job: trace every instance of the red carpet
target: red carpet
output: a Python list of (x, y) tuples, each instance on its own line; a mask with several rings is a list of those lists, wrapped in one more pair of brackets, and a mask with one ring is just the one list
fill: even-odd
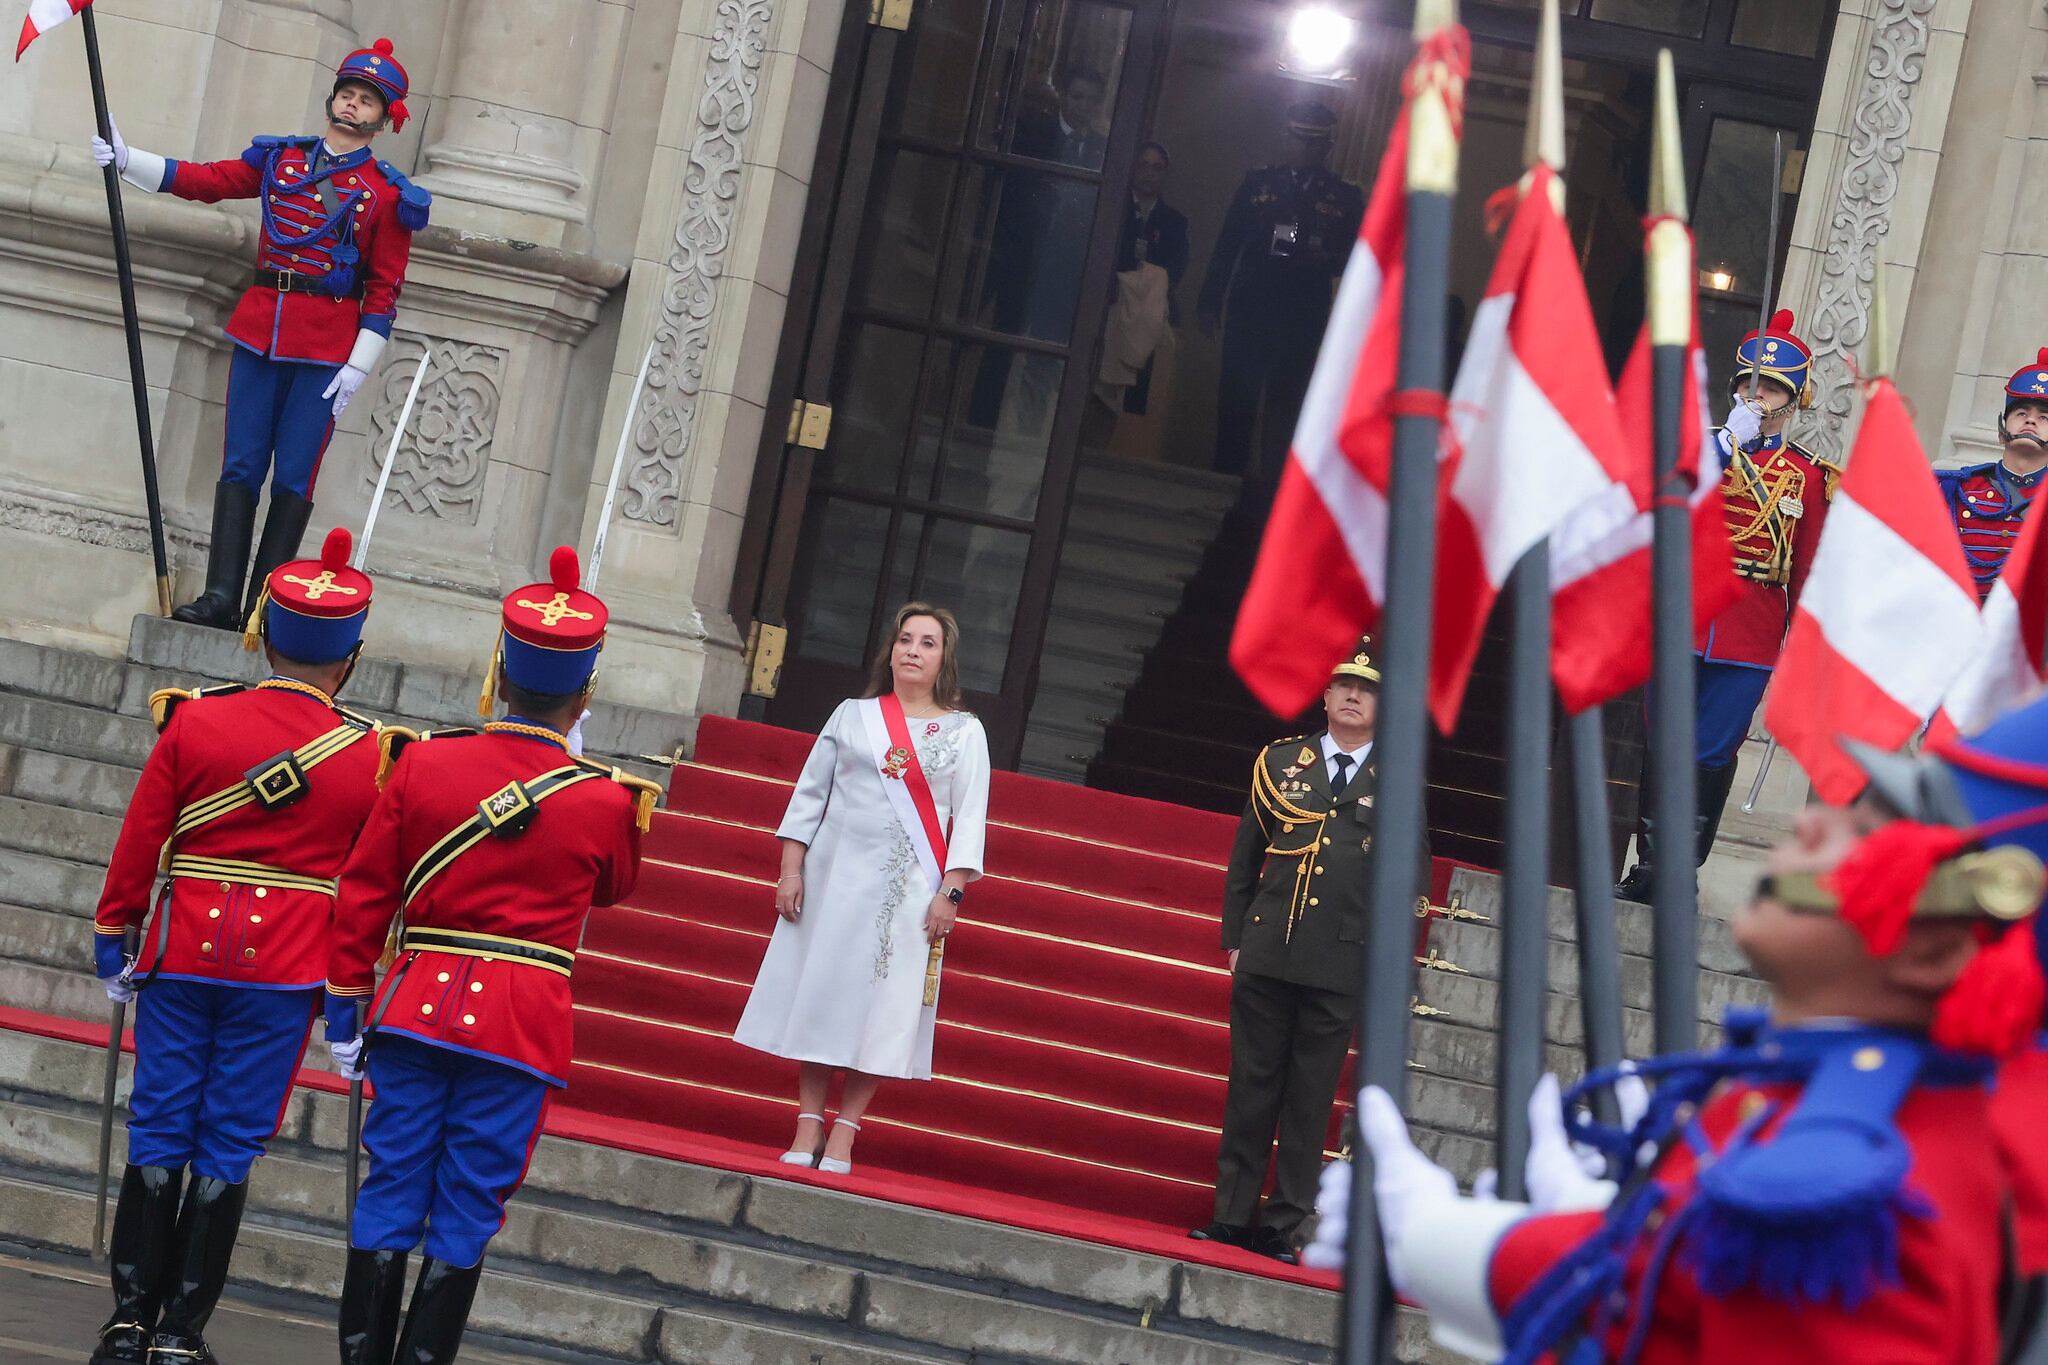
[[(656, 814), (640, 884), (627, 905), (592, 912), (576, 973), (576, 1058), (569, 1091), (549, 1112), (551, 1133), (758, 1175), (816, 1181), (852, 1192), (1138, 1250), (1325, 1285), (1332, 1278), (1184, 1238), (1185, 1230), (1208, 1220), (1228, 1062), (1228, 978), (1217, 936), (1222, 873), (1236, 822), (1230, 817), (1004, 773), (992, 779), (987, 866), (948, 945), (932, 1082), (886, 1081), (864, 1123), (852, 1177), (819, 1177), (774, 1162), (793, 1132), (795, 1064), (738, 1046), (731, 1038), (772, 926), (776, 826), (812, 737), (778, 728), (705, 717), (692, 761), (675, 767), (665, 811)], [(0, 1025), (92, 1042), (90, 1027), (0, 1010)], [(334, 1077), (306, 1071), (301, 1083), (333, 1089)]]

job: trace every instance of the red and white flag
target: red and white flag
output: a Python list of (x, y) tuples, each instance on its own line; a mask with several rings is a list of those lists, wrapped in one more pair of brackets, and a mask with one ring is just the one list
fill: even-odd
[(17, 62), (31, 43), (44, 34), (80, 13), (91, 4), (93, 0), (30, 0), (17, 48)]
[(1526, 552), (1578, 520), (1585, 542), (1597, 542), (1631, 518), (1647, 488), (1638, 489), (1570, 234), (1553, 193), (1556, 172), (1539, 164), (1523, 188), (1485, 296), (1477, 310), (1451, 400), (1451, 416), (1461, 449), (1441, 519), (1430, 707), (1442, 732), (1453, 731), (1488, 615), (1509, 574)]
[[(1633, 514), (1617, 527), (1578, 517), (1553, 536), (1553, 672), (1563, 705), (1573, 714), (1644, 684), (1651, 674), (1654, 406), (1653, 347), (1647, 325), (1626, 364), (1617, 401), (1632, 463), (1630, 487), (1639, 497)], [(1733, 602), (1740, 589), (1724, 517), (1722, 490), (1723, 456), (1706, 405), (1706, 363), (1695, 313), (1687, 364), (1676, 474), (1689, 490), (1695, 635)]]
[[(1356, 245), (1342, 279), (1305, 398), (1251, 581), (1238, 612), (1230, 650), (1232, 664), (1253, 694), (1274, 713), (1290, 717), (1304, 710), (1327, 685), (1333, 668), (1377, 622), (1385, 591), (1396, 373), (1400, 344), (1406, 217), (1407, 114), (1404, 110), (1388, 142)], [(1418, 54), (1408, 73), (1411, 87), (1421, 69), (1442, 63), (1451, 78), (1447, 91), (1454, 129), (1462, 125), (1461, 92), (1470, 67), (1469, 43), (1463, 29), (1451, 29)]]
[(1851, 737), (1890, 750), (1904, 745), (1934, 713), (1980, 648), (1984, 629), (1971, 579), (1946, 505), (1902, 399), (1889, 379), (1870, 384), (1867, 412), (1793, 615), (1793, 623), (1773, 681), (1765, 718), (1771, 731), (1804, 768), (1822, 800), (1843, 805), (1860, 793), (1866, 777), (1838, 744)]
[(1974, 733), (2036, 693), (2048, 680), (2048, 550), (2040, 546), (2045, 518), (2029, 518), (1982, 607), (1983, 637), (1979, 647), (1950, 688), (1930, 730), (1935, 737)]

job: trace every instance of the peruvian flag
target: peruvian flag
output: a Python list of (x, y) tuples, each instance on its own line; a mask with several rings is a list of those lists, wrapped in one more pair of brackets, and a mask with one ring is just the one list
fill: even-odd
[(32, 42), (42, 35), (85, 10), (92, 0), (29, 0), (28, 9), (17, 48), (17, 62)]
[[(1633, 464), (1629, 487), (1638, 497), (1632, 515), (1616, 527), (1582, 514), (1553, 536), (1553, 672), (1563, 705), (1573, 714), (1644, 684), (1651, 674), (1654, 406), (1654, 360), (1649, 328), (1645, 325), (1624, 370), (1618, 398), (1622, 425)], [(1706, 405), (1706, 362), (1695, 311), (1688, 354), (1675, 479), (1686, 486), (1691, 525), (1692, 592), (1695, 634), (1733, 603), (1740, 590), (1724, 516), (1722, 489), (1722, 455)]]
[[(1507, 576), (1527, 551), (1576, 523), (1578, 543), (1597, 544), (1628, 523), (1648, 495), (1646, 472), (1626, 441), (1570, 236), (1558, 204), (1561, 193), (1555, 171), (1539, 164), (1524, 184), (1483, 302), (1478, 307), (1451, 400), (1451, 416), (1461, 449), (1442, 516), (1430, 706), (1441, 731), (1453, 732), (1487, 617)], [(1557, 641), (1569, 651), (1583, 647), (1565, 636), (1579, 629), (1584, 613), (1576, 608)]]
[(1933, 737), (1976, 732), (2035, 693), (2048, 679), (2048, 551), (2039, 546), (2045, 517), (2029, 519), (1982, 607), (1983, 638), (1978, 650), (1949, 689), (1930, 730)]
[(1903, 401), (1888, 378), (1869, 385), (1867, 412), (1797, 604), (1766, 711), (1767, 726), (1803, 766), (1822, 800), (1844, 805), (1860, 792), (1866, 779), (1837, 743), (1850, 737), (1890, 750), (1904, 745), (1934, 713), (1982, 645), (1984, 627), (1955, 528)]

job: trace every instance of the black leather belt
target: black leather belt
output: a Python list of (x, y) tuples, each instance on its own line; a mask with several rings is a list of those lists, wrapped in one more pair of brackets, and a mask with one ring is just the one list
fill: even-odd
[(256, 287), (273, 289), (283, 294), (316, 294), (324, 297), (360, 300), (365, 297), (366, 285), (359, 279), (347, 293), (337, 295), (330, 291), (323, 278), (294, 272), (258, 268), (254, 273), (254, 282)]
[(400, 950), (438, 952), (464, 956), (498, 958), (548, 969), (566, 977), (573, 972), (575, 954), (552, 946), (510, 937), (438, 928), (406, 927), (401, 938)]

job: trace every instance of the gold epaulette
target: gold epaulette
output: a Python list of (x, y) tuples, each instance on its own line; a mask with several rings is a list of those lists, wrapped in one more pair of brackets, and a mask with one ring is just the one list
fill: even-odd
[(211, 686), (188, 689), (173, 688), (161, 689), (152, 693), (149, 702), (153, 722), (159, 733), (166, 727), (174, 711), (183, 703), (209, 697), (233, 695), (247, 690), (244, 684), (237, 683), (224, 683)]
[(601, 772), (633, 794), (635, 799), (636, 828), (643, 833), (650, 831), (652, 815), (664, 791), (659, 783), (626, 772), (615, 766), (609, 766), (578, 758), (579, 764), (588, 769)]
[(379, 759), (375, 779), (377, 787), (381, 790), (387, 783), (399, 754), (406, 746), (423, 738), (420, 733), (409, 728), (393, 724), (382, 727), (379, 737)]

